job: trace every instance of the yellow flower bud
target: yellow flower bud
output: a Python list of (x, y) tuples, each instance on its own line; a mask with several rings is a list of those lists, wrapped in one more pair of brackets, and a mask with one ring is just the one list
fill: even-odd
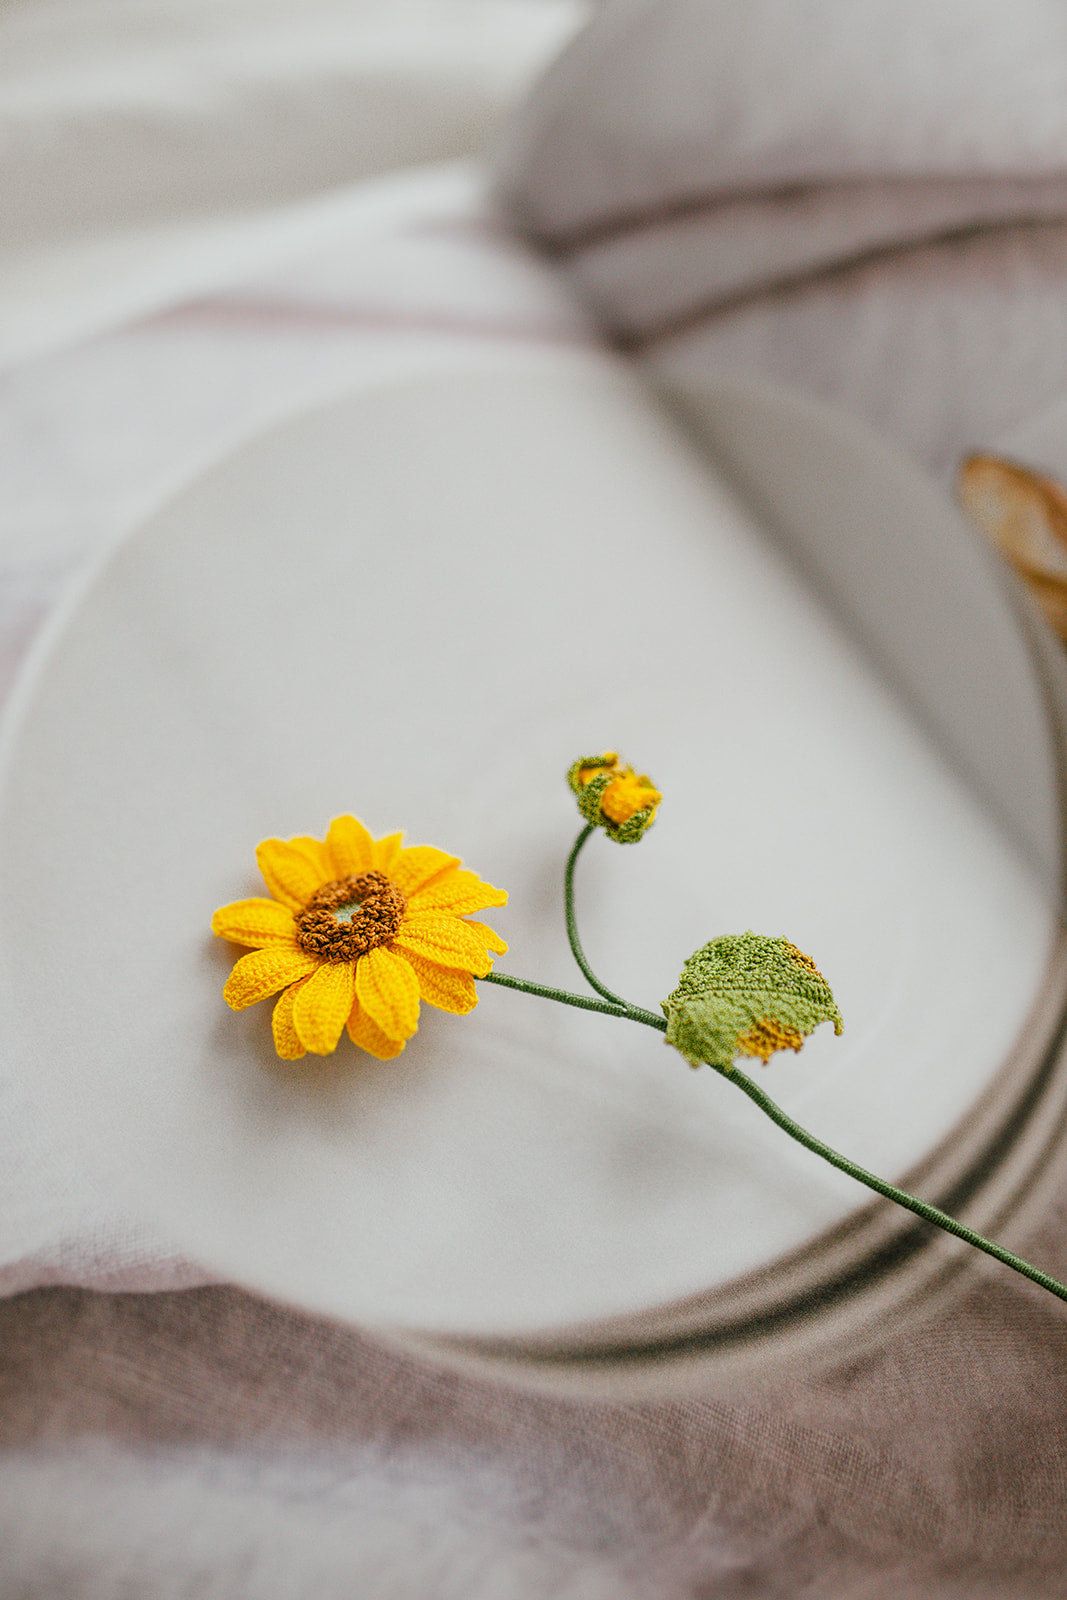
[(610, 838), (621, 843), (637, 842), (652, 823), (662, 797), (647, 775), (639, 775), (630, 766), (620, 766), (618, 754), (610, 750), (601, 755), (580, 758), (568, 770), (568, 782), (578, 801), (579, 811), (587, 822), (603, 828)]

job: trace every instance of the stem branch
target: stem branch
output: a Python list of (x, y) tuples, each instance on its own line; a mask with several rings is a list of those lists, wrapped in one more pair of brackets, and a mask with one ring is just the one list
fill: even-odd
[(628, 1003), (606, 987), (597, 977), (591, 968), (582, 948), (577, 928), (574, 904), (574, 873), (578, 856), (588, 839), (596, 830), (594, 824), (589, 823), (579, 834), (571, 850), (565, 868), (564, 881), (565, 912), (567, 935), (571, 950), (580, 969), (592, 988), (607, 1000), (626, 1009)]
[(597, 1000), (553, 987), (493, 971), (479, 977), (480, 982), (489, 982), (580, 1008), (643, 1023), (665, 1033), (667, 1025), (665, 1019), (646, 1010), (621, 1000)]

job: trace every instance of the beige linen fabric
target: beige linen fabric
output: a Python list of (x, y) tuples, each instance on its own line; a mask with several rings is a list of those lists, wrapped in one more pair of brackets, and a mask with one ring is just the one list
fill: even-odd
[(803, 6), (780, 0), (610, 0), (551, 68), (512, 124), (499, 172), (500, 189), (517, 220), (560, 261), (611, 330), (683, 392), (709, 371), (758, 373), (842, 405), (896, 438), (940, 473), (951, 469), (961, 450), (993, 440), (1057, 398), (1067, 385), (1067, 14), (1048, 0), (1028, 0), (1007, 9), (995, 0), (815, 0)]
[[(40, 1290), (0, 1305), (0, 1589), (9, 1600), (178, 1600), (557, 1600), (1044, 1600), (1067, 1592), (1067, 1324), (1059, 1304), (1001, 1276), (904, 1342), (825, 1378), (732, 1399), (698, 1394), (673, 1404), (585, 1406), (508, 1393), (394, 1354), (357, 1335), (220, 1288), (142, 1297)], [(1063, 1273), (1062, 1208), (1029, 1248)]]

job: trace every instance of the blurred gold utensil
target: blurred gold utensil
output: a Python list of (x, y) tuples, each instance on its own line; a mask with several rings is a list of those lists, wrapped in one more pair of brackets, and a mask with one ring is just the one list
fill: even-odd
[(1067, 490), (1052, 478), (1016, 462), (983, 453), (974, 453), (962, 460), (957, 477), (957, 493), (962, 504), (979, 528), (988, 536), (1031, 590), (1049, 622), (1062, 639), (1067, 640)]

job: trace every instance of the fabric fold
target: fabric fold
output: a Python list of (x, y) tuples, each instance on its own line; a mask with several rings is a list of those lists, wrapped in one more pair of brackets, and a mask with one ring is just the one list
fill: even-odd
[(497, 168), (499, 194), (520, 229), (561, 262), (604, 325), (625, 347), (647, 354), (669, 383), (687, 389), (707, 371), (741, 371), (809, 390), (889, 432), (940, 471), (969, 445), (994, 438), (1067, 387), (1066, 328), (1060, 310), (1067, 235), (1067, 15), (1037, 0), (1006, 10), (990, 0), (851, 4), (825, 0), (800, 8), (783, 1), (609, 0), (553, 65), (515, 119)]

